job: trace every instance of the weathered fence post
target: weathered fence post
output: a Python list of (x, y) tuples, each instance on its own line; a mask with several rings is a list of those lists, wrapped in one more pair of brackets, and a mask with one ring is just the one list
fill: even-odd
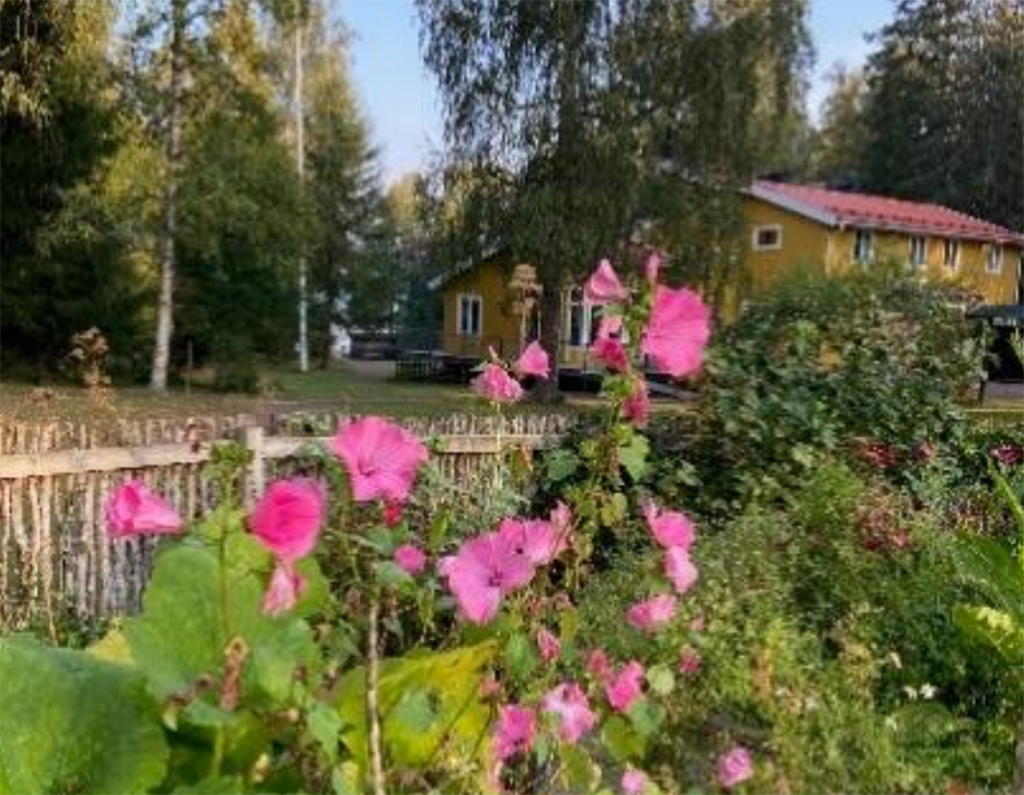
[(263, 427), (256, 425), (249, 425), (240, 429), (241, 444), (252, 453), (252, 459), (244, 477), (243, 490), (244, 502), (246, 506), (251, 506), (259, 495), (263, 492), (265, 484), (264, 433)]

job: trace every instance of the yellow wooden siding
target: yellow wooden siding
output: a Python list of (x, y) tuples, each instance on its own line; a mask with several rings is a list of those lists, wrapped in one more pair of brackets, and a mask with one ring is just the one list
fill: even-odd
[[(485, 358), (489, 345), (502, 356), (512, 356), (518, 352), (520, 331), (518, 316), (513, 313), (507, 284), (509, 276), (499, 262), (491, 260), (471, 269), (455, 277), (445, 285), (443, 305), (443, 332), (442, 347), (447, 353)], [(479, 337), (460, 334), (458, 327), (458, 301), (461, 294), (481, 295), (482, 302), (482, 329)]]
[[(821, 271), (827, 260), (827, 228), (818, 223), (794, 214), (762, 200), (747, 198), (744, 207), (745, 230), (744, 255), (745, 272), (751, 298), (762, 295), (780, 279), (802, 269)], [(761, 226), (778, 226), (781, 230), (780, 249), (757, 251), (754, 246), (754, 235)]]

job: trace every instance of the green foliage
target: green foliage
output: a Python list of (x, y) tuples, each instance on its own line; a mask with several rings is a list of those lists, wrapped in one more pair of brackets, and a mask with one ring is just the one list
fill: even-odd
[(13, 637), (0, 641), (0, 770), (0, 793), (133, 793), (149, 791), (163, 780), (168, 751), (155, 703), (146, 695), (144, 678), (131, 667), (103, 661), (79, 651), (50, 649), (26, 637)]
[(967, 323), (949, 308), (943, 289), (921, 284), (892, 270), (881, 268), (874, 272), (826, 278), (809, 274), (797, 276), (748, 309), (720, 339), (708, 358), (702, 443), (696, 448), (706, 487), (702, 499), (732, 500), (739, 494), (756, 495), (793, 482), (814, 469), (821, 456), (863, 437), (907, 452), (923, 442), (935, 444), (952, 440), (961, 428), (957, 400), (981, 375), (982, 347)]

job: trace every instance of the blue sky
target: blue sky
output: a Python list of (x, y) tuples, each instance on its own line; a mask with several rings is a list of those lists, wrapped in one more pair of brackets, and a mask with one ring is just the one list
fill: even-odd
[[(432, 149), (439, 149), (442, 144), (440, 105), (435, 87), (421, 60), (415, 10), (412, 0), (341, 0), (339, 12), (352, 34), (352, 65), (354, 78), (363, 109), (371, 125), (373, 139), (380, 150), (385, 179), (389, 181), (425, 165)], [(824, 94), (824, 76), (835, 62), (842, 61), (852, 66), (861, 65), (870, 49), (863, 35), (877, 30), (891, 18), (894, 0), (811, 0), (810, 29), (817, 55), (809, 98), (812, 114), (816, 113)]]

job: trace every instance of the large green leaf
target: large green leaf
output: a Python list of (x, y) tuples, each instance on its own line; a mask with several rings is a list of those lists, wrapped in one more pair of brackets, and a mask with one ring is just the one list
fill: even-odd
[(971, 536), (961, 539), (958, 545), (957, 566), (961, 576), (984, 593), (994, 608), (1014, 616), (1019, 624), (1024, 624), (1024, 568), (1005, 546), (995, 539), (981, 536)]
[(953, 609), (952, 617), (954, 623), (961, 632), (993, 647), (1010, 663), (1019, 665), (1024, 658), (1024, 626), (1010, 614), (984, 606), (957, 605)]
[(160, 554), (144, 598), (142, 614), (126, 622), (123, 631), (134, 661), (147, 678), (151, 690), (161, 699), (188, 691), (201, 676), (213, 676), (219, 683), (224, 665), (224, 650), (232, 639), (243, 641), (247, 654), (242, 670), (242, 699), (246, 704), (279, 703), (290, 695), (297, 667), (315, 671), (317, 656), (311, 630), (304, 620), (291, 613), (276, 617), (265, 616), (260, 609), (268, 575), (256, 568), (260, 562), (244, 535), (236, 535), (229, 546), (225, 588), (220, 588), (220, 568), (215, 550), (205, 546), (179, 545)]
[(130, 667), (100, 660), (83, 652), (46, 647), (27, 637), (14, 637), (0, 642), (0, 793), (27, 795), (34, 793), (146, 793), (164, 779), (168, 752), (157, 706), (146, 692), (144, 679)]
[[(382, 661), (379, 685), (379, 701), (386, 755), (391, 764), (398, 766), (422, 766), (448, 758), (469, 759), (487, 753), (486, 735), (491, 721), (491, 708), (479, 698), (480, 683), (486, 667), (496, 654), (493, 642), (442, 653), (430, 653)], [(364, 773), (367, 759), (367, 726), (365, 698), (365, 668), (357, 668), (349, 672), (340, 682), (338, 710), (345, 723), (342, 739)]]

